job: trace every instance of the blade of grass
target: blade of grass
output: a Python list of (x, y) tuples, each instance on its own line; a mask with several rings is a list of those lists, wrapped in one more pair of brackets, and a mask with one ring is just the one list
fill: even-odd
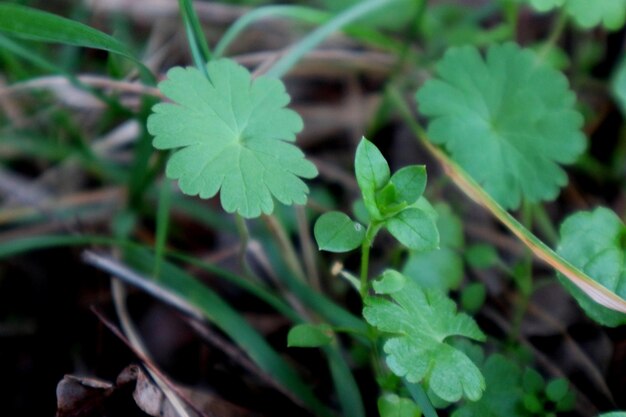
[(156, 222), (155, 256), (155, 261), (154, 276), (160, 276), (160, 269), (163, 259), (167, 240), (169, 225), (169, 220), (172, 196), (172, 190), (168, 182), (166, 182), (161, 184), (159, 194)]
[[(202, 311), (207, 319), (217, 326), (243, 349), (264, 371), (273, 376), (274, 379), (300, 399), (305, 406), (321, 416), (329, 416), (333, 415), (314, 395), (310, 388), (305, 384), (295, 372), (265, 340), (241, 315), (223, 300), (220, 296), (188, 274), (172, 264), (164, 262), (162, 266), (162, 274), (158, 282), (182, 297)], [(129, 259), (135, 267), (141, 270), (149, 270), (153, 267), (155, 258), (144, 250), (130, 249), (127, 253)]]
[(276, 270), (280, 278), (289, 291), (295, 295), (301, 303), (324, 319), (326, 321), (336, 327), (351, 329), (356, 333), (367, 334), (368, 330), (367, 324), (360, 318), (356, 316), (337, 304), (329, 298), (314, 290), (308, 285), (294, 275), (281, 256), (281, 250), (278, 245), (272, 237), (268, 235), (260, 237), (261, 246), (264, 250), (264, 254), (269, 257), (272, 265)]
[[(303, 6), (287, 5), (272, 5), (263, 7), (255, 8), (241, 17), (232, 25), (228, 29), (220, 39), (214, 49), (214, 56), (217, 58), (222, 56), (237, 37), (247, 28), (260, 20), (273, 17), (278, 17), (296, 20), (306, 23), (317, 25), (325, 24), (331, 20), (334, 15), (330, 13), (312, 8)], [(345, 33), (357, 40), (382, 48), (395, 51), (400, 49), (401, 44), (394, 39), (380, 34), (378, 31), (363, 27), (352, 26), (348, 26), (343, 29)]]
[(338, 397), (342, 412), (344, 417), (365, 417), (365, 411), (361, 395), (353, 375), (350, 370), (341, 354), (340, 350), (338, 346), (329, 346), (323, 349), (327, 357), (336, 392)]
[[(192, 304), (193, 308), (186, 307), (182, 310), (197, 318), (200, 310), (207, 318), (217, 317), (223, 320), (223, 324), (215, 323), (246, 350), (261, 368), (273, 375), (278, 372), (281, 378), (279, 382), (289, 389), (292, 382), (296, 381), (294, 393), (299, 395), (311, 408), (322, 415), (330, 415), (310, 393), (309, 389), (294, 374), (279, 357), (251, 327), (217, 295), (193, 278), (171, 264), (163, 262), (162, 279), (158, 281), (148, 281), (139, 284), (144, 288), (161, 293), (159, 285), (164, 285), (180, 297), (166, 297), (174, 306)], [(15, 240), (0, 246), (0, 259), (35, 250), (58, 247), (95, 245), (120, 246), (131, 250), (135, 260), (148, 269), (155, 263), (156, 257), (151, 255), (136, 243), (100, 236), (39, 236)], [(356, 382), (337, 345), (323, 349), (328, 361), (335, 387), (339, 397), (344, 416), (359, 417), (364, 415), (362, 401)], [(231, 282), (262, 300), (295, 323), (299, 323), (303, 320), (289, 305), (269, 291), (228, 271), (186, 255), (171, 252), (171, 256), (215, 274)], [(315, 294), (304, 285), (297, 293), (305, 294), (309, 305), (321, 307), (339, 323), (354, 324), (350, 314), (319, 295)], [(231, 333), (240, 331), (242, 323), (246, 323), (242, 335), (235, 337)], [(253, 350), (260, 346), (255, 356), (248, 351)], [(353, 317), (357, 324), (365, 326), (363, 322)], [(281, 366), (275, 370), (276, 363)]]
[(104, 50), (113, 53), (126, 57), (135, 63), (140, 71), (145, 81), (154, 84), (154, 78), (150, 70), (139, 61), (126, 46), (111, 36), (86, 25), (57, 15), (21, 5), (5, 3), (0, 3), (0, 31), (14, 36), (38, 41), (58, 43)]
[(209, 48), (198, 17), (193, 7), (191, 0), (179, 0), (179, 7), (185, 28), (186, 33), (194, 62), (198, 69), (206, 75), (206, 64), (211, 58), (211, 53)]
[(236, 274), (212, 264), (204, 262), (193, 257), (177, 252), (169, 252), (168, 254), (171, 258), (180, 260), (185, 263), (196, 267), (216, 275), (234, 284), (263, 301), (273, 308), (278, 312), (295, 323), (302, 321), (302, 319), (296, 311), (279, 297), (269, 290), (257, 283), (243, 278)]
[(392, 5), (397, 0), (368, 0), (359, 3), (335, 16), (325, 24), (316, 29), (296, 44), (267, 71), (267, 75), (279, 78), (283, 76), (308, 52), (317, 46), (333, 33), (358, 19), (383, 7)]
[(556, 253), (527, 229), (503, 208), (465, 171), (441, 150), (430, 142), (424, 129), (418, 124), (400, 93), (394, 88), (390, 88), (389, 92), (396, 108), (414, 134), (420, 142), (440, 163), (446, 173), (453, 181), (467, 196), (486, 209), (505, 226), (525, 245), (532, 251), (535, 256), (562, 274), (591, 298), (599, 304), (607, 308), (626, 314), (626, 301), (603, 286)]

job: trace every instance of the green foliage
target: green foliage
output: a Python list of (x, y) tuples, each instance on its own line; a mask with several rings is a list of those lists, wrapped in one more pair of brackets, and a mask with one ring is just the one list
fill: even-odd
[(397, 191), (393, 201), (397, 204), (405, 203), (410, 204), (414, 203), (421, 197), (425, 190), (427, 181), (426, 167), (422, 165), (411, 165), (400, 169), (393, 174), (389, 182), (394, 185)]
[(319, 347), (327, 345), (331, 343), (333, 339), (332, 328), (326, 324), (318, 324), (318, 325), (306, 323), (297, 325), (290, 329), (287, 339), (287, 347)]
[[(356, 23), (369, 26), (397, 30), (405, 26), (414, 19), (420, 7), (423, 0), (397, 0), (394, 2), (389, 2), (389, 6), (381, 8), (377, 13), (370, 14), (363, 18), (359, 19)], [(345, 10), (358, 4), (362, 0), (323, 0), (322, 2), (331, 12), (340, 12)]]
[(549, 400), (555, 403), (557, 403), (565, 398), (565, 397), (569, 391), (569, 385), (568, 381), (562, 378), (558, 378), (551, 381), (547, 384), (546, 389), (546, 395)]
[[(621, 297), (626, 299), (626, 273), (625, 269), (626, 227), (616, 214), (605, 208), (598, 208), (591, 212), (579, 212), (567, 218), (560, 228), (560, 241), (558, 249), (558, 253), (573, 264), (581, 269), (600, 284)], [(576, 299), (587, 315), (601, 324), (614, 327), (626, 323), (626, 315), (606, 308), (593, 301), (581, 290), (559, 274), (559, 279), (562, 283)]]
[(486, 388), (483, 396), (477, 402), (465, 402), (453, 412), (452, 417), (522, 417), (520, 405), (523, 393), (521, 387), (522, 374), (518, 366), (503, 356), (498, 354), (494, 354), (487, 359), (484, 363), (480, 364), (480, 368), (485, 378)]
[(486, 298), (486, 288), (484, 284), (480, 282), (475, 282), (470, 284), (463, 289), (461, 293), (461, 304), (464, 310), (470, 313), (470, 314), (474, 314), (480, 310), (484, 303)]
[(531, 202), (554, 199), (562, 186), (567, 183), (567, 176), (559, 164), (573, 163), (585, 148), (585, 140), (581, 131), (582, 117), (574, 108), (575, 96), (568, 88), (567, 80), (561, 73), (538, 62), (535, 54), (512, 43), (490, 46), (485, 60), (474, 47), (451, 48), (436, 66), (438, 78), (427, 81), (417, 94), (420, 111), (429, 117), (428, 136), (434, 143), (444, 145), (454, 159), (497, 201), (505, 208), (518, 208), (523, 198)]
[(485, 337), (472, 318), (462, 313), (457, 313), (454, 302), (438, 289), (424, 289), (408, 279), (404, 288), (391, 294), (391, 300), (378, 296), (366, 297), (363, 315), (368, 322), (379, 330), (393, 335), (384, 343), (384, 350), (387, 355), (386, 361), (389, 367), (396, 375), (414, 383), (425, 382), (436, 395), (447, 401), (457, 401), (463, 396), (472, 400), (480, 399), (485, 386), (484, 380), (479, 370), (466, 355), (448, 343), (448, 337), (461, 336), (483, 341)]
[(604, 413), (598, 416), (599, 417), (626, 417), (626, 412), (620, 411), (613, 411), (615, 412)]
[(589, 29), (600, 25), (609, 30), (618, 30), (623, 26), (626, 20), (626, 0), (596, 0), (592, 1), (586, 0), (529, 0), (530, 4), (538, 11), (543, 12), (550, 10), (556, 7), (563, 6), (566, 13), (570, 17), (582, 28)]
[(622, 59), (619, 65), (612, 78), (611, 88), (613, 96), (615, 99), (621, 110), (623, 115), (626, 115), (626, 58)]
[(475, 268), (480, 269), (488, 268), (493, 266), (497, 263), (498, 259), (498, 254), (496, 250), (493, 246), (485, 244), (478, 244), (468, 247), (465, 255), (466, 259), (469, 265)]
[(528, 0), (531, 5), (538, 11), (543, 12), (548, 11), (556, 7), (562, 6), (566, 0)]
[(463, 229), (461, 221), (454, 213), (448, 205), (440, 203), (434, 207), (436, 216), (436, 225), (440, 237), (439, 248), (426, 251), (410, 251), (406, 262), (403, 267), (402, 272), (422, 286), (440, 288), (444, 290), (457, 288), (463, 276), (463, 260), (460, 254), (464, 245)]
[(439, 235), (436, 226), (429, 215), (422, 210), (415, 208), (408, 208), (400, 212), (386, 221), (387, 230), (401, 243), (408, 248), (417, 251), (425, 251), (434, 249), (438, 247), (439, 239)]
[[(523, 373), (519, 366), (514, 362), (499, 354), (493, 354), (485, 361), (480, 355), (470, 355), (480, 368), (485, 378), (486, 384), (486, 390), (481, 399), (475, 402), (464, 402), (452, 413), (452, 417), (536, 417), (556, 416), (556, 412), (567, 412), (573, 408), (574, 396), (570, 390), (568, 381), (560, 378), (552, 380), (546, 385), (544, 378), (532, 368), (526, 368)], [(467, 346), (461, 347), (467, 352)]]
[(365, 206), (373, 219), (377, 220), (382, 219), (376, 200), (376, 192), (386, 186), (390, 178), (390, 170), (386, 160), (382, 154), (375, 145), (363, 137), (357, 148), (355, 158), (355, 174), (363, 199)]
[(355, 173), (363, 199), (364, 204), (371, 222), (377, 227), (384, 226), (401, 243), (410, 249), (421, 251), (437, 248), (439, 241), (439, 235), (432, 214), (428, 211), (429, 203), (420, 202), (427, 181), (425, 167), (416, 165), (405, 167), (399, 170), (391, 176), (389, 167), (383, 155), (375, 145), (363, 137), (357, 148), (355, 159)]
[(360, 246), (365, 236), (365, 229), (360, 223), (352, 221), (346, 214), (339, 212), (328, 212), (319, 217), (314, 226), (314, 235), (319, 249), (332, 252), (345, 252), (350, 251)]
[(404, 275), (397, 271), (389, 269), (389, 270), (384, 271), (379, 280), (375, 280), (372, 284), (374, 291), (378, 294), (391, 294), (395, 292), (399, 291), (403, 289), (406, 283), (406, 278)]
[(247, 218), (257, 217), (262, 213), (271, 213), (274, 207), (273, 196), (283, 204), (305, 204), (309, 189), (300, 178), (313, 178), (318, 174), (315, 166), (306, 160), (302, 152), (289, 141), (295, 141), (295, 134), (302, 129), (302, 120), (296, 113), (283, 107), (290, 101), (280, 80), (262, 77), (252, 80), (250, 73), (243, 67), (230, 60), (220, 59), (207, 64), (208, 80), (199, 70), (192, 68), (174, 68), (167, 73), (168, 79), (159, 84), (160, 90), (175, 103), (156, 104), (148, 121), (148, 129), (154, 137), (153, 145), (158, 149), (174, 149), (166, 170), (167, 177), (179, 180), (179, 187), (186, 194), (209, 198), (220, 192), (222, 206), (228, 212), (237, 212)]
[(125, 45), (109, 35), (81, 23), (59, 16), (39, 10), (15, 4), (0, 3), (0, 31), (6, 33), (23, 38), (46, 42), (55, 42), (78, 46), (101, 49), (122, 55), (132, 59), (137, 60)]
[(377, 404), (380, 417), (419, 417), (422, 415), (420, 409), (414, 402), (407, 398), (403, 398), (391, 393), (389, 393), (380, 397)]

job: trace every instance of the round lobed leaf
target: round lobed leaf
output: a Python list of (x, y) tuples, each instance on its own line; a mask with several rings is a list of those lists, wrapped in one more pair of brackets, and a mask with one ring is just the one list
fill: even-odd
[(182, 193), (209, 198), (220, 192), (221, 203), (226, 212), (237, 212), (247, 218), (257, 217), (262, 213), (271, 213), (274, 208), (273, 197), (285, 204), (304, 204), (307, 198), (308, 188), (301, 178), (313, 178), (318, 174), (315, 166), (305, 159), (301, 150), (292, 144), (303, 125), (300, 116), (293, 111), (285, 108), (290, 99), (281, 80), (263, 77), (253, 80), (248, 70), (231, 60), (221, 59), (207, 63), (208, 78), (197, 69), (176, 67), (168, 71), (167, 79), (159, 84), (159, 89), (175, 103), (162, 103), (154, 106), (153, 113), (148, 119), (148, 131), (155, 136), (153, 144), (157, 149), (175, 149), (166, 167), (166, 176), (177, 180)]
[(391, 300), (384, 297), (376, 296), (366, 298), (363, 313), (364, 318), (381, 332), (390, 333), (391, 337), (384, 343), (384, 350), (387, 355), (386, 362), (392, 372), (412, 383), (420, 383), (423, 379), (436, 395), (446, 401), (453, 402), (465, 397), (473, 401), (479, 400), (485, 388), (485, 383), (482, 375), (474, 363), (462, 352), (449, 343), (452, 336), (461, 336), (477, 340), (484, 340), (485, 336), (472, 318), (465, 314), (456, 312), (456, 305), (445, 293), (437, 289), (422, 289), (417, 283), (407, 280), (402, 290), (393, 292), (389, 296)]
[[(626, 299), (626, 227), (613, 211), (605, 208), (598, 208), (591, 212), (581, 212), (568, 217), (563, 223), (560, 229), (561, 240), (557, 252), (596, 281), (620, 297)], [(599, 305), (566, 278), (558, 274), (559, 280), (577, 300), (579, 304), (592, 319), (605, 326), (617, 326), (626, 323), (626, 315)]]
[(539, 12), (545, 12), (553, 9), (557, 7), (563, 6), (566, 13), (570, 17), (581, 27), (587, 29), (600, 25), (609, 30), (618, 30), (623, 26), (626, 20), (626, 0), (528, 0), (532, 7)]
[(531, 202), (554, 199), (563, 185), (567, 184), (567, 176), (559, 164), (573, 163), (585, 149), (585, 138), (581, 131), (583, 117), (574, 109), (575, 96), (568, 88), (567, 79), (559, 72), (539, 62), (532, 51), (523, 49), (512, 43), (490, 46), (485, 59), (475, 47), (451, 48), (437, 65), (438, 78), (427, 81), (417, 94), (420, 111), (429, 117), (428, 136), (435, 143), (444, 145), (454, 159), (505, 208), (512, 209), (519, 207), (522, 197)]

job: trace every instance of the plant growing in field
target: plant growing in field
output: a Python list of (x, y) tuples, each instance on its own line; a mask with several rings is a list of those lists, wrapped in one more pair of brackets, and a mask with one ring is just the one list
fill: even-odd
[[(453, 417), (552, 417), (572, 412), (576, 403), (572, 380), (545, 377), (533, 368), (532, 354), (527, 354), (521, 325), (537, 289), (560, 281), (590, 319), (608, 328), (626, 325), (626, 227), (618, 212), (602, 207), (570, 214), (557, 230), (546, 208), (568, 184), (571, 167), (624, 186), (626, 137), (622, 131), (612, 168), (593, 160), (586, 134), (603, 121), (602, 113), (590, 124), (591, 105), (578, 101), (577, 90), (598, 88), (590, 74), (597, 51), (558, 49), (562, 31), (571, 30), (569, 43), (594, 43), (576, 32), (594, 27), (598, 34), (623, 29), (626, 19), (626, 0), (498, 0), (480, 9), (420, 0), (322, 1), (327, 9), (287, 5), (254, 8), (232, 25), (211, 52), (190, 0), (179, 1), (195, 67), (169, 68), (157, 90), (141, 84), (141, 90), (165, 99), (159, 103), (146, 99), (140, 111), (125, 108), (124, 102), (81, 85), (86, 78), (67, 75), (71, 82), (146, 125), (130, 167), (111, 167), (81, 147), (78, 154), (107, 176), (103, 180), (123, 183), (128, 189), (128, 204), (112, 223), (112, 237), (54, 236), (0, 248), (1, 257), (38, 247), (87, 243), (117, 246), (126, 264), (113, 268), (86, 255), (88, 262), (112, 274), (140, 280), (154, 294), (168, 294), (170, 302), (190, 315), (214, 324), (253, 360), (247, 367), (272, 376), (271, 383), (297, 404), (320, 416), (436, 417), (439, 411)], [(372, 115), (371, 128), (354, 149), (354, 177), (360, 196), (351, 215), (345, 209), (354, 195), (338, 197), (323, 189), (324, 177), (307, 186), (319, 171), (294, 142), (305, 125), (299, 113), (287, 107), (292, 100), (281, 78), (321, 42), (339, 29), (365, 49), (374, 46), (396, 60), (377, 96), (378, 111)], [(319, 348), (334, 388), (322, 398), (309, 381), (224, 298), (194, 278), (172, 260), (219, 275), (291, 322), (286, 344), (290, 348)], [(11, 36), (102, 49), (131, 60), (147, 85), (156, 78), (122, 43), (90, 27), (28, 7), (0, 3), (0, 31)], [(208, 221), (209, 206), (194, 206), (193, 195), (206, 200), (218, 195), (224, 212), (234, 214), (241, 254), (237, 268), (230, 272), (167, 245), (174, 202), (221, 233), (233, 233), (223, 212)], [(298, 42), (252, 72), (233, 58), (222, 57), (236, 37), (251, 24), (271, 15), (319, 25)], [(392, 172), (393, 158), (385, 159), (381, 126), (387, 123), (413, 134), (421, 146), (444, 171), (428, 184), (426, 165), (410, 164)], [(520, 45), (516, 36), (522, 14), (555, 12), (549, 35), (531, 48)], [(472, 210), (446, 192), (450, 181), (502, 226), (467, 238)], [(60, 73), (68, 73), (0, 35), (1, 59), (15, 66), (10, 53)], [(626, 116), (626, 56), (616, 62), (610, 86), (614, 100)], [(134, 242), (139, 222), (145, 215), (157, 225), (149, 245)], [(183, 195), (172, 193), (167, 180), (155, 187), (163, 162), (165, 177), (175, 181)], [(376, 382), (368, 385), (355, 377), (356, 368)], [(146, 215), (146, 201), (154, 197), (158, 210)], [(336, 302), (359, 294), (351, 308)], [(337, 259), (333, 267), (318, 274), (319, 266)], [(533, 263), (532, 255), (552, 268), (547, 270)], [(361, 390), (375, 391), (374, 400), (362, 397)], [(502, 257), (493, 242), (512, 252)], [(500, 236), (507, 228), (519, 242)], [(593, 382), (612, 395), (600, 377)], [(601, 417), (624, 417), (617, 410)], [(158, 159), (150, 156), (153, 150), (164, 151)], [(296, 205), (295, 216), (283, 208)], [(312, 250), (311, 230), (319, 251)], [(571, 63), (567, 73), (557, 70)], [(495, 295), (496, 286), (507, 288)]]

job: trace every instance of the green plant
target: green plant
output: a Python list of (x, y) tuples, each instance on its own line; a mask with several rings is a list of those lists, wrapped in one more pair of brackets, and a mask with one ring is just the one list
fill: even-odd
[[(122, 41), (76, 21), (22, 5), (0, 4), (0, 58), (12, 83), (38, 76), (23, 60), (43, 72), (60, 74), (107, 110), (89, 136), (71, 121), (63, 125), (58, 143), (43, 143), (21, 127), (3, 136), (11, 169), (27, 171), (59, 161), (78, 165), (92, 183), (124, 188), (127, 196), (102, 234), (77, 233), (28, 236), (0, 246), (1, 258), (47, 247), (96, 245), (115, 248), (120, 267), (105, 266), (89, 251), (86, 262), (121, 278), (132, 276), (151, 293), (199, 320), (209, 322), (246, 354), (246, 368), (256, 370), (290, 401), (318, 416), (380, 417), (513, 417), (583, 415), (586, 410), (575, 407), (576, 382), (557, 374), (526, 337), (525, 317), (549, 315), (534, 297), (559, 281), (588, 317), (603, 327), (626, 325), (626, 227), (623, 220), (626, 148), (626, 58), (604, 60), (612, 75), (599, 80), (595, 69), (604, 52), (602, 36), (618, 36), (626, 21), (626, 0), (497, 0), (480, 7), (401, 0), (346, 1), (260, 7), (245, 12), (211, 47), (191, 1), (179, 0), (193, 67), (175, 66), (154, 89), (155, 74)], [(342, 54), (322, 54), (324, 60), (370, 52), (359, 68), (369, 68), (371, 56), (393, 61), (373, 83), (376, 107), (359, 131), (349, 176), (323, 172), (324, 163), (314, 164), (294, 142), (306, 126), (297, 111), (303, 98), (287, 94), (299, 79), (281, 80), (309, 53), (338, 30), (351, 42)], [(225, 55), (250, 26), (270, 17), (306, 23), (301, 40), (252, 69)], [(99, 49), (113, 54), (98, 70), (108, 71), (106, 89), (23, 40)], [(285, 346), (262, 334), (231, 303), (242, 293), (290, 323)], [(111, 158), (88, 140), (121, 119), (139, 122), (131, 157)], [(606, 404), (618, 405), (601, 373), (570, 335), (556, 312), (547, 322), (585, 363)], [(610, 160), (600, 162), (587, 136), (620, 110)], [(238, 242), (208, 260), (203, 254), (212, 245), (187, 237), (191, 228), (182, 218), (206, 226), (216, 242)], [(575, 188), (586, 182), (603, 185), (620, 196), (588, 197), (613, 207), (571, 211), (586, 201)], [(296, 348), (320, 349), (317, 380), (294, 365)], [(419, 147), (417, 161), (385, 155), (404, 154), (393, 139), (413, 134)], [(546, 36), (525, 32), (518, 18), (536, 18), (534, 12), (545, 13)], [(232, 291), (212, 290), (192, 275), (204, 270)], [(39, 217), (66, 221), (73, 213), (43, 205)], [(17, 226), (41, 220), (1, 208), (0, 218), (14, 218)], [(223, 253), (239, 253), (228, 270), (216, 264)], [(449, 189), (450, 182), (481, 207), (481, 213), (465, 199)], [(136, 73), (142, 80), (130, 85), (114, 77)], [(131, 104), (111, 86), (141, 97)], [(140, 345), (127, 322), (125, 329), (136, 351)], [(344, 189), (327, 187), (329, 179), (342, 178)], [(219, 194), (222, 211), (202, 200), (212, 199)], [(113, 301), (118, 311), (126, 310), (117, 292)], [(602, 417), (621, 417), (624, 412), (611, 412)], [(618, 106), (596, 106), (600, 99)], [(38, 163), (24, 165), (24, 154)], [(331, 68), (342, 72), (346, 62)], [(57, 119), (72, 120), (70, 112)], [(502, 234), (508, 229), (517, 240)]]

